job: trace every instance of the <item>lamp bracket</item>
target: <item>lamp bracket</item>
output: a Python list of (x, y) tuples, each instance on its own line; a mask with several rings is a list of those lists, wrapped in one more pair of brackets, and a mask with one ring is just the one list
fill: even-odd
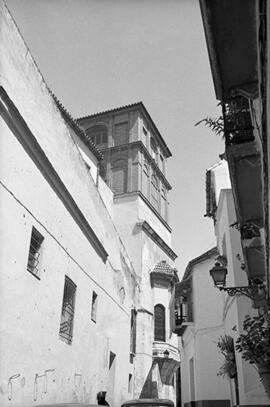
[(248, 286), (232, 287), (218, 287), (220, 291), (225, 291), (230, 296), (239, 296), (243, 295), (253, 300), (258, 301), (264, 300), (266, 297), (266, 292), (264, 284), (252, 284)]

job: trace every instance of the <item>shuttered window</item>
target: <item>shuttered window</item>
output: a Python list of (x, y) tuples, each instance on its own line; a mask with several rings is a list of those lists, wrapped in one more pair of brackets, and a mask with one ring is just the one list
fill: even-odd
[(166, 338), (165, 321), (165, 307), (161, 304), (157, 304), (154, 308), (154, 340), (156, 341), (160, 341), (165, 342)]
[(126, 123), (120, 123), (115, 125), (114, 130), (114, 146), (116, 146), (129, 143), (128, 142), (128, 123), (124, 122)]

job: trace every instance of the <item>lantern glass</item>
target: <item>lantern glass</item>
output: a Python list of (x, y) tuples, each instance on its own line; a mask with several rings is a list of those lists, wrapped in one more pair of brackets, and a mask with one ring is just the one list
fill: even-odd
[(226, 283), (227, 268), (219, 263), (215, 263), (215, 266), (209, 271), (212, 278), (213, 278), (214, 284), (217, 287), (224, 287)]

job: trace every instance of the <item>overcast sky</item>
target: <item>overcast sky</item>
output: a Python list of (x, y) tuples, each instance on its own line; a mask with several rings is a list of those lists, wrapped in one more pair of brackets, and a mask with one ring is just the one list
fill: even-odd
[(74, 118), (142, 100), (173, 154), (168, 163), (168, 177), (173, 189), (170, 194), (170, 224), (173, 229), (172, 247), (179, 256), (176, 263), (181, 276), (189, 261), (215, 245), (213, 225), (211, 219), (205, 218), (205, 170), (219, 160), (219, 156), (224, 150), (224, 142), (203, 126), (194, 127), (195, 123), (206, 116), (217, 116), (219, 113), (213, 87), (198, 0), (5, 0), (33, 56), (47, 83)]

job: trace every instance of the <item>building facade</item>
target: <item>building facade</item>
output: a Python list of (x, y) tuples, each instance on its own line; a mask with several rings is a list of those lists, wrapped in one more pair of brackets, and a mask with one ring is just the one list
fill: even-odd
[[(266, 323), (269, 316), (269, 187), (269, 111), (268, 107), (269, 101), (269, 21), (270, 13), (269, 2), (264, 0), (256, 1), (227, 1), (213, 2), (206, 0), (201, 0), (200, 5), (216, 97), (220, 102), (222, 109), (222, 114), (221, 118), (225, 143), (225, 154), (229, 170), (236, 216), (235, 226), (239, 229), (243, 256), (242, 261), (247, 276), (246, 293), (257, 286), (257, 290), (262, 290), (265, 295), (253, 301), (251, 311), (250, 302), (246, 303), (245, 314), (263, 315)], [(248, 371), (244, 375), (244, 382), (245, 391), (252, 393), (252, 388), (256, 392), (251, 384)], [(257, 395), (254, 401), (259, 406), (262, 402), (261, 396)], [(247, 404), (251, 403), (252, 394), (247, 396)]]
[[(176, 321), (175, 330), (181, 338), (180, 344), (182, 388), (182, 405), (186, 407), (191, 405), (208, 407), (215, 406), (254, 406), (269, 405), (267, 397), (256, 370), (253, 366), (243, 360), (240, 353), (235, 351), (235, 343), (242, 327), (245, 316), (256, 314), (257, 311), (253, 309), (254, 303), (247, 296), (230, 296), (225, 292), (221, 292), (213, 286), (213, 282), (209, 272), (217, 262), (227, 269), (226, 287), (241, 287), (248, 286), (248, 275), (243, 258), (240, 233), (236, 225), (236, 215), (233, 196), (229, 178), (228, 167), (226, 160), (222, 160), (206, 171), (206, 216), (212, 218), (217, 242), (217, 246), (189, 262), (181, 282), (176, 283), (174, 291), (175, 301)], [(220, 351), (219, 343), (223, 344), (223, 355)]]
[(120, 405), (122, 401), (137, 397), (167, 397), (177, 402), (177, 384), (180, 359), (177, 344), (177, 336), (170, 331), (169, 305), (173, 288), (178, 279), (174, 263), (176, 255), (171, 248), (171, 231), (168, 221), (168, 193), (170, 186), (166, 176), (166, 161), (171, 153), (143, 104), (139, 103), (88, 117), (74, 120), (47, 86), (5, 4), (0, 2), (1, 31), (0, 50), (1, 87), (0, 92), (1, 182), (1, 341), (0, 406), (25, 406), (56, 402), (96, 402), (96, 392), (107, 391), (107, 399), (112, 407)]

